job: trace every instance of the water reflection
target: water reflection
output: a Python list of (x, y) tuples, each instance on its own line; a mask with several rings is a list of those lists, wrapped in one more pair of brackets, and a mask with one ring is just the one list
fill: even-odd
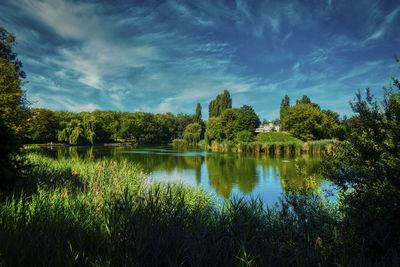
[(296, 192), (310, 193), (319, 190), (323, 181), (318, 173), (319, 157), (307, 155), (292, 157), (269, 156), (264, 154), (238, 153), (212, 153), (195, 148), (151, 147), (95, 147), (70, 147), (51, 152), (53, 156), (60, 158), (70, 157), (75, 160), (91, 160), (98, 158), (107, 157), (117, 159), (125, 159), (139, 164), (148, 173), (153, 173), (153, 180), (178, 180), (189, 184), (200, 185), (213, 190), (220, 196), (226, 199), (234, 193), (238, 193), (245, 196), (257, 194), (266, 199), (276, 200), (281, 193)]

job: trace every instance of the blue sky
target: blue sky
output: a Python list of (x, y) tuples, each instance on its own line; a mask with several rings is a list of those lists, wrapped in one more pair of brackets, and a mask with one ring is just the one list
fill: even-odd
[(18, 43), (15, 50), (23, 64), (29, 82), (24, 87), (33, 107), (42, 107), (57, 110), (81, 111), (106, 110), (187, 113), (193, 114), (198, 102), (203, 106), (203, 118), (208, 118), (208, 102), (225, 89), (230, 91), (235, 108), (245, 104), (253, 106), (260, 119), (278, 119), (280, 102), (285, 94), (289, 94), (292, 104), (305, 93), (324, 109), (331, 109), (342, 115), (352, 115), (349, 104), (357, 90), (369, 87), (378, 97), (382, 95), (382, 86), (388, 85), (392, 76), (399, 76), (399, 67), (392, 55), (400, 53), (400, 3), (396, 1), (358, 0), (271, 1), (219, 0), (184, 1), (173, 0), (163, 1), (103, 1), (35, 0), (2, 0), (0, 4), (0, 24), (15, 35)]

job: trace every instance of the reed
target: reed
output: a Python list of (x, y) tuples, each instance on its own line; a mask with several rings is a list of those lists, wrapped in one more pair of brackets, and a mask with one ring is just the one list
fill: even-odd
[(336, 146), (341, 142), (336, 140), (330, 139), (325, 140), (320, 140), (304, 142), (300, 141), (271, 142), (262, 142), (258, 141), (250, 142), (246, 143), (246, 142), (235, 143), (232, 141), (221, 141), (223, 142), (212, 141), (210, 145), (203, 141), (200, 143), (198, 145), (205, 149), (208, 149), (213, 151), (228, 152), (247, 152), (264, 153), (274, 155), (286, 154), (285, 155), (306, 153), (313, 154), (319, 154), (325, 151), (329, 152)]

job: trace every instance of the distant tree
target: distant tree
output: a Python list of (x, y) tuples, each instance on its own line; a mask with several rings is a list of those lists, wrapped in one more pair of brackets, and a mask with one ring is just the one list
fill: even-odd
[(202, 118), (202, 108), (200, 103), (197, 103), (196, 110), (196, 120), (199, 124), (201, 122)]
[(284, 120), (282, 122), (283, 127), (289, 131), (294, 136), (303, 140), (312, 140), (339, 137), (343, 128), (338, 119), (338, 114), (331, 111), (321, 111), (318, 105), (312, 103), (307, 104), (299, 104), (289, 108), (285, 114)]
[(300, 100), (296, 100), (296, 105), (305, 104), (310, 104), (311, 102), (310, 98), (306, 95), (303, 95), (301, 99)]
[(117, 138), (120, 127), (120, 117), (121, 113), (114, 111), (101, 111), (98, 110), (91, 112), (91, 115), (94, 120), (94, 129), (96, 137), (96, 142), (106, 142)]
[(183, 135), (184, 138), (189, 144), (196, 143), (200, 140), (202, 129), (201, 125), (198, 123), (190, 123), (185, 129)]
[(238, 143), (245, 143), (253, 141), (254, 134), (252, 132), (245, 130), (243, 130), (236, 133), (235, 142)]
[(280, 107), (280, 119), (282, 122), (285, 116), (286, 111), (290, 108), (290, 99), (288, 95), (284, 95), (286, 96), (282, 99)]
[(259, 127), (260, 123), (261, 123), (259, 118), (252, 107), (247, 105), (243, 105), (240, 109), (240, 114), (238, 120), (238, 122), (243, 129), (252, 132), (258, 127)]
[(94, 144), (94, 139), (95, 135), (94, 130), (94, 122), (92, 118), (84, 117), (83, 121), (78, 119), (74, 119), (67, 123), (66, 127), (60, 131), (58, 133), (57, 137), (59, 141), (67, 142), (72, 145), (85, 144)]
[(240, 124), (239, 119), (242, 115), (240, 110), (239, 109), (235, 109), (229, 108), (231, 109), (226, 109), (221, 115), (220, 117), (221, 121), (221, 125), (223, 129), (223, 135), (225, 140), (229, 140), (233, 141), (235, 139), (237, 131), (238, 132), (244, 130), (244, 125)]
[(176, 137), (177, 129), (177, 119), (171, 112), (164, 114), (156, 114), (155, 116), (155, 120), (156, 124), (158, 124), (160, 131), (161, 134), (160, 139), (160, 143), (164, 143), (170, 141)]
[(232, 99), (230, 96), (230, 95), (229, 91), (225, 90), (224, 89), (224, 93), (216, 96), (216, 99), (212, 100), (209, 105), (209, 117), (216, 117), (221, 115), (223, 111), (227, 109), (232, 108)]
[(57, 125), (56, 118), (51, 110), (44, 109), (37, 110), (33, 110), (31, 118), (29, 120), (30, 136), (33, 142), (42, 142), (55, 141), (57, 132)]
[(195, 116), (184, 114), (178, 114), (177, 117), (177, 138), (183, 138), (183, 133), (186, 127), (190, 124), (196, 122), (196, 120)]
[(209, 143), (214, 140), (218, 141), (222, 141), (224, 138), (224, 129), (221, 123), (221, 118), (219, 117), (211, 117), (207, 122), (206, 126), (205, 137), (206, 142)]

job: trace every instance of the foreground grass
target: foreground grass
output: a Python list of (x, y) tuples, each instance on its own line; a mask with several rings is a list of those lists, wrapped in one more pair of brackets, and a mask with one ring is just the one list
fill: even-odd
[(205, 191), (176, 184), (171, 185), (150, 183), (137, 165), (109, 160), (101, 160), (92, 162), (76, 161), (69, 159), (55, 160), (32, 152), (27, 157), (32, 167), (15, 193), (0, 204), (0, 266), (70, 266), (74, 265), (105, 266), (162, 266), (191, 265), (214, 266), (251, 265), (257, 266), (318, 265), (359, 265), (388, 264), (391, 259), (384, 258), (376, 262), (371, 261), (358, 249), (345, 244), (339, 230), (340, 217), (335, 205), (322, 201), (317, 196), (305, 197), (290, 195), (279, 207), (265, 208), (260, 199), (246, 202), (241, 199), (234, 199), (221, 206)]

